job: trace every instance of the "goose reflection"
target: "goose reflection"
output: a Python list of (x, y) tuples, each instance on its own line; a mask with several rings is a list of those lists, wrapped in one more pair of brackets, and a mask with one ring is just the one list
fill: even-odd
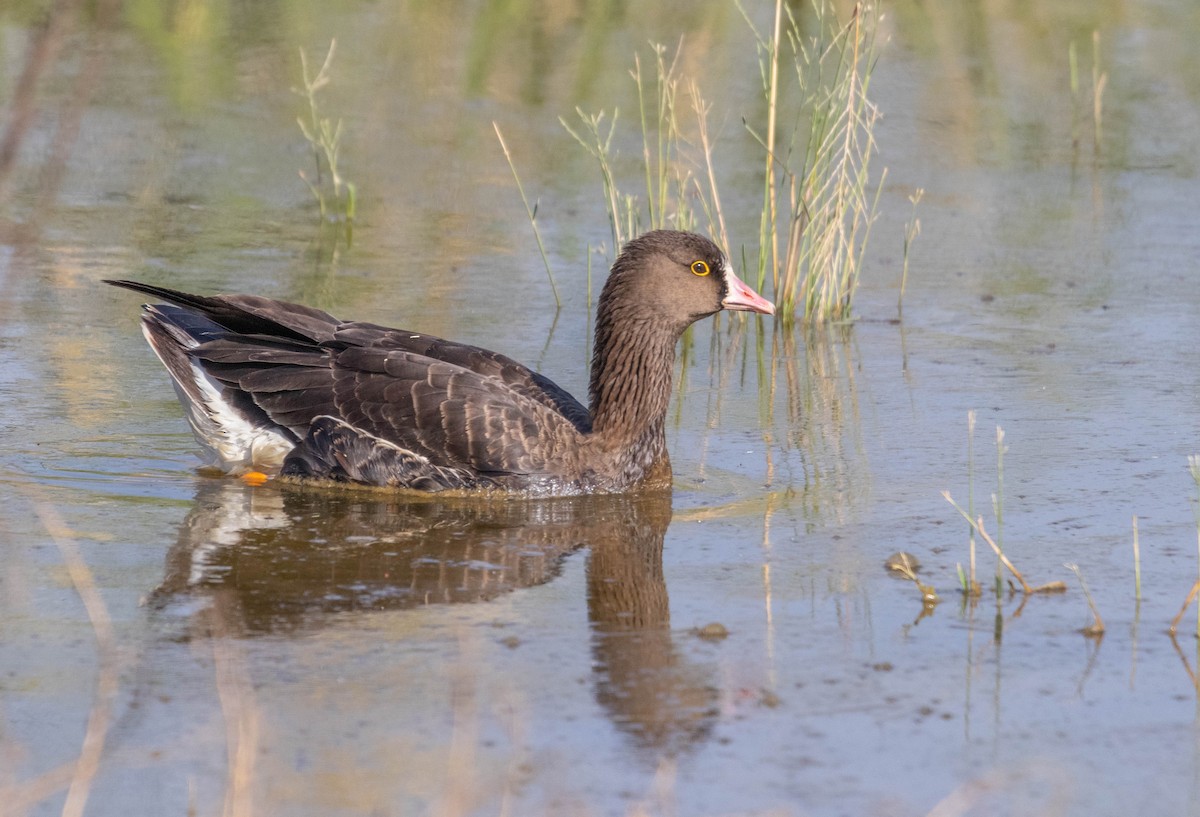
[(169, 553), (163, 582), (150, 596), (155, 609), (178, 611), (199, 630), (208, 630), (196, 609), (219, 608), (223, 634), (245, 637), (308, 631), (343, 613), (403, 609), (434, 604), (482, 602), (511, 591), (543, 584), (559, 575), (565, 559), (580, 548), (587, 548), (587, 604), (592, 633), (595, 697), (613, 723), (641, 749), (674, 752), (707, 735), (716, 716), (711, 669), (694, 663), (674, 644), (662, 561), (664, 538), (672, 515), (669, 493), (526, 500), (449, 499), (358, 491), (335, 492), (272, 484), (254, 488), (232, 480), (200, 480), (196, 500)]

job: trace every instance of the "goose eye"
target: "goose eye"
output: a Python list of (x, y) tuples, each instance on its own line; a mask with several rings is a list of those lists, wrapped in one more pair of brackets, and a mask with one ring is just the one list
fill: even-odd
[(692, 263), (690, 268), (693, 273), (698, 276), (707, 276), (710, 272), (710, 267), (704, 260), (697, 260)]

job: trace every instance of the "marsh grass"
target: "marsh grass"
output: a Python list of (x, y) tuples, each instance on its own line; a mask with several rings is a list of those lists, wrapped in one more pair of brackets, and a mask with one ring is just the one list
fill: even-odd
[(307, 117), (297, 117), (297, 123), (313, 154), (315, 175), (312, 179), (302, 169), (298, 173), (317, 201), (322, 222), (337, 220), (344, 226), (344, 235), (348, 244), (352, 241), (357, 202), (357, 186), (344, 178), (339, 167), (343, 123), (340, 118), (335, 122), (321, 114), (316, 94), (329, 85), (331, 78), (330, 71), (337, 44), (336, 39), (332, 39), (324, 61), (315, 75), (311, 75), (307, 54), (302, 47), (299, 51), (301, 61), (303, 88), (294, 91), (305, 99), (308, 107)]
[(908, 197), (913, 207), (905, 227), (902, 260), (902, 269), (897, 306), (898, 316), (903, 318), (903, 300), (906, 288), (910, 259), (910, 250), (921, 230), (921, 223), (917, 215), (917, 206), (920, 202), (925, 192), (923, 188), (918, 188)]
[(1001, 535), (1003, 519), (1004, 475), (1004, 456), (1007, 451), (1004, 431), (1000, 426), (996, 426), (997, 478), (997, 490), (991, 495), (997, 533), (994, 539), (986, 530), (982, 516), (977, 514), (974, 507), (974, 456), (973, 445), (976, 411), (968, 411), (968, 507), (964, 508), (955, 500), (947, 489), (941, 494), (960, 514), (969, 525), (969, 556), (970, 572), (965, 574), (960, 564), (958, 568), (959, 583), (964, 596), (972, 598), (981, 595), (981, 588), (975, 580), (975, 537), (976, 533), (992, 550), (997, 558), (994, 588), (995, 597), (1000, 598), (1004, 592), (1003, 572), (1006, 568), (1017, 581), (1024, 595), (1064, 592), (1067, 586), (1059, 580), (1036, 586), (1031, 586), (1004, 551)]
[[(500, 145), (513, 176), (521, 199), (524, 206), (543, 262), (556, 304), (556, 308), (561, 309), (561, 300), (557, 289), (548, 257), (537, 223), (537, 203), (531, 208), (510, 152), (497, 123), (493, 121), (493, 127)], [(588, 257), (588, 289), (590, 305), (590, 251)]]
[[(764, 187), (757, 262), (759, 285), (770, 276), (781, 315), (800, 315), (806, 322), (848, 319), (886, 171), (872, 184), (869, 162), (876, 151), (874, 132), (880, 113), (867, 94), (877, 59), (878, 6), (856, 3), (848, 23), (839, 23), (834, 12), (821, 0), (814, 0), (816, 34), (806, 34), (789, 6), (777, 0), (771, 35), (757, 31), (743, 7), (742, 11), (757, 40), (767, 119), (765, 129), (748, 122), (746, 126), (765, 152)], [(800, 102), (794, 110), (784, 111), (781, 99), (780, 65), (785, 35)], [(786, 119), (792, 121), (786, 140), (777, 140), (778, 122)]]
[(995, 579), (997, 596), (1001, 593), (1002, 585), (1003, 539), (1004, 468), (1003, 470), (1004, 455), (1008, 450), (1004, 442), (1004, 432), (1001, 426), (996, 426), (997, 473), (997, 490), (992, 496), (993, 510), (996, 521), (996, 540), (992, 547), (997, 553), (997, 558)]
[[(942, 495), (967, 521), (970, 525), (989, 546), (997, 556), (998, 564), (1009, 570), (1020, 585), (1022, 591), (1025, 596), (1040, 593), (1050, 593), (1063, 592), (1066, 588), (1062, 581), (1054, 581), (1038, 586), (1031, 586), (1023, 575), (1003, 551), (997, 542), (985, 529), (982, 516), (978, 516), (972, 519), (968, 512), (956, 502), (948, 491), (943, 491)], [(998, 575), (996, 586), (997, 597), (1003, 593), (1003, 586), (1002, 575)]]
[[(976, 577), (976, 550), (975, 525), (968, 524), (968, 571), (964, 574), (960, 563), (958, 572), (961, 590), (966, 596), (977, 597), (981, 595), (982, 589)], [(974, 456), (973, 443), (977, 414), (975, 410), (969, 410), (968, 415), (967, 467), (968, 490), (967, 511), (967, 522), (975, 518), (974, 493)]]
[[(708, 157), (706, 174), (714, 186), (706, 191), (695, 174), (702, 165), (691, 152), (690, 144), (684, 135), (681, 105), (684, 82), (679, 70), (680, 46), (668, 60), (667, 47), (653, 43), (654, 74), (651, 78), (643, 68), (641, 57), (636, 55), (631, 75), (637, 87), (642, 148), (641, 169), (643, 189), (639, 194), (627, 192), (619, 186), (614, 168), (615, 153), (613, 142), (619, 118), (619, 111), (589, 114), (577, 108), (578, 123), (574, 126), (563, 117), (559, 121), (568, 132), (598, 163), (603, 182), (604, 195), (611, 231), (613, 257), (626, 242), (645, 231), (668, 228), (691, 230), (696, 229), (697, 215), (692, 205), (698, 199), (704, 212), (710, 215), (709, 232), (720, 240), (723, 228), (712, 229), (723, 222), (711, 164), (711, 150), (706, 121), (695, 124), (700, 144)], [(692, 101), (692, 111), (699, 120), (706, 120), (708, 109), (694, 83), (689, 83), (687, 92)], [(728, 252), (727, 242), (721, 247)]]
[[(637, 55), (631, 75), (636, 85), (641, 136), (640, 191), (632, 194), (619, 184), (613, 142), (619, 120), (617, 110), (592, 114), (577, 108), (577, 123), (560, 119), (564, 127), (599, 164), (615, 255), (620, 246), (643, 230), (667, 228), (693, 230), (703, 225), (730, 258), (739, 258), (761, 291), (769, 279), (782, 321), (822, 322), (848, 319), (886, 171), (875, 181), (869, 164), (876, 151), (874, 132), (880, 113), (867, 94), (877, 58), (876, 39), (880, 13), (874, 4), (856, 4), (847, 23), (839, 22), (830, 3), (813, 1), (814, 34), (808, 34), (791, 8), (777, 0), (771, 34), (758, 32), (744, 8), (740, 9), (758, 44), (766, 122), (743, 120), (747, 131), (763, 150), (763, 198), (757, 245), (734, 253), (722, 205), (709, 118), (712, 108), (693, 79), (683, 77), (680, 66), (681, 44), (672, 55), (664, 45), (653, 44), (653, 73)], [(780, 73), (786, 61), (795, 77), (786, 88)], [(906, 251), (920, 228), (914, 219), (906, 236)]]
[[(942, 495), (968, 523), (972, 534), (977, 534), (996, 554), (999, 568), (1008, 570), (1019, 584), (1022, 592), (1026, 597), (1034, 594), (1066, 592), (1065, 582), (1054, 581), (1038, 586), (1030, 585), (1005, 553), (998, 536), (994, 539), (985, 528), (983, 518), (975, 514), (973, 508), (964, 508), (955, 501), (949, 491), (942, 491)], [(1064, 566), (1075, 574), (1087, 601), (1094, 621), (1080, 630), (1090, 638), (1099, 638), (1105, 633), (1105, 625), (1080, 569), (1077, 564), (1065, 562)], [(1188, 456), (1188, 469), (1197, 489), (1192, 498), (1196, 525), (1198, 564), (1200, 564), (1200, 455)], [(1135, 599), (1139, 611), (1142, 598), (1141, 573), (1141, 553), (1138, 515), (1132, 517)], [(993, 506), (997, 516), (997, 529), (1000, 525), (1003, 491), (1003, 456), (1006, 451), (1003, 430), (997, 426), (998, 490), (993, 495)], [(1200, 595), (1200, 575), (1198, 575), (1168, 628), (1169, 635), (1174, 639), (1180, 622), (1192, 604)], [(968, 412), (968, 490), (973, 496), (973, 444), (974, 412)], [(959, 564), (958, 573), (964, 595), (968, 595), (968, 577)], [(1003, 591), (1002, 574), (998, 574), (995, 588), (998, 597)], [(1196, 635), (1200, 638), (1200, 605), (1198, 605)], [(1134, 637), (1136, 643), (1137, 612), (1135, 612)], [(970, 540), (973, 548), (973, 535)]]

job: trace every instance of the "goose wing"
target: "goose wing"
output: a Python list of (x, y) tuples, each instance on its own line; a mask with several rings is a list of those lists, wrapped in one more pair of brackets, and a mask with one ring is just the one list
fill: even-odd
[(188, 370), (197, 367), (220, 386), (226, 403), (253, 425), (283, 428), (302, 446), (315, 419), (330, 416), (362, 438), (377, 439), (443, 467), (488, 475), (517, 474), (559, 474), (590, 428), (590, 413), (555, 383), (505, 356), (480, 348), (418, 333), (361, 322), (343, 322), (318, 309), (257, 296), (241, 295), (200, 296), (138, 282), (121, 280), (109, 283), (169, 301), (177, 307), (148, 307), (143, 318), (151, 330), (148, 336), (164, 361), (178, 361), (171, 373), (187, 389)]
[[(304, 443), (310, 427), (317, 418), (332, 416), (361, 436), (373, 438), (444, 467), (494, 477), (506, 475), (560, 475), (571, 450), (580, 447), (583, 430), (558, 408), (566, 396), (568, 409), (582, 410), (562, 389), (545, 390), (524, 374), (524, 366), (515, 371), (483, 352), (487, 365), (476, 369), (407, 349), (354, 345), (336, 341), (325, 344), (306, 344), (249, 336), (230, 335), (200, 344), (189, 353), (205, 371), (228, 389), (247, 395), (271, 421), (292, 431)], [(455, 348), (456, 353), (472, 358), (477, 355)]]

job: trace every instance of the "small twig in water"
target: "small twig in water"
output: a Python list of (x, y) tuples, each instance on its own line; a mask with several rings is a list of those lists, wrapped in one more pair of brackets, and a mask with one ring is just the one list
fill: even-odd
[(948, 491), (943, 491), (942, 495), (968, 522), (980, 535), (996, 554), (1000, 563), (1010, 571), (1020, 584), (1025, 594), (1065, 592), (1066, 584), (1060, 581), (1055, 581), (1035, 587), (1030, 586), (1021, 574), (983, 527), (983, 521), (981, 516), (973, 520), (962, 507), (957, 504)]
[(1168, 633), (1173, 636), (1176, 634), (1178, 624), (1184, 614), (1200, 592), (1200, 580), (1196, 580), (1179, 611), (1172, 621), (1168, 629)]
[(901, 552), (892, 555), (886, 560), (885, 565), (888, 569), (897, 573), (915, 584), (922, 596), (922, 601), (926, 607), (931, 607), (939, 603), (940, 599), (932, 586), (924, 583), (917, 577), (916, 571), (919, 567), (917, 560), (910, 554)]
[(1074, 572), (1079, 582), (1093, 616), (1093, 623), (1080, 631), (1089, 638), (1097, 638), (1103, 635), (1105, 631), (1105, 626), (1086, 584), (1078, 565), (1073, 563), (1066, 563), (1063, 565)]

